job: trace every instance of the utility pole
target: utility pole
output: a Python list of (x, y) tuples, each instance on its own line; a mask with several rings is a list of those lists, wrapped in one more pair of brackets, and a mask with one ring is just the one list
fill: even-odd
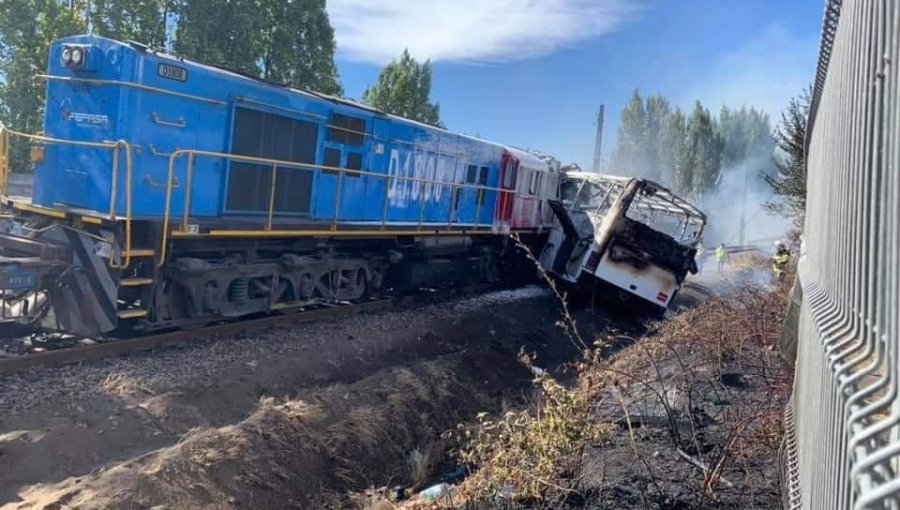
[(601, 150), (602, 136), (604, 117), (604, 105), (601, 104), (597, 115), (597, 119), (595, 123), (596, 127), (596, 135), (592, 171), (595, 173), (600, 173), (600, 166)]
[(738, 244), (743, 247), (745, 243), (746, 212), (746, 206), (748, 189), (749, 181), (749, 172), (745, 172), (745, 180), (743, 192), (742, 196), (741, 211), (739, 234), (739, 239)]

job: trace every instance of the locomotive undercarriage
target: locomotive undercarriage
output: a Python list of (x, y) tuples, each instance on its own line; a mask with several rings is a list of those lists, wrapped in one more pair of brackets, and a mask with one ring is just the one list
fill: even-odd
[(425, 235), (381, 237), (363, 236), (228, 239), (201, 237), (170, 240), (165, 264), (159, 265), (159, 249), (150, 249), (160, 238), (159, 222), (133, 221), (130, 257), (125, 257), (123, 222), (103, 221), (100, 225), (88, 224), (76, 218), (56, 219), (34, 214), (17, 212), (3, 220), (0, 242), (0, 285), (20, 301), (4, 300), (2, 311), (12, 307), (23, 312), (17, 322), (83, 336), (111, 333), (114, 329), (151, 330), (194, 327), (222, 320), (275, 311), (288, 312), (315, 304), (352, 302), (388, 294), (407, 293), (423, 287), (438, 287), (499, 280), (502, 266), (510, 267), (506, 240), (499, 236)]
[(417, 238), (406, 244), (382, 240), (367, 242), (365, 248), (354, 242), (321, 242), (303, 249), (285, 249), (283, 242), (249, 242), (244, 250), (231, 248), (225, 255), (202, 252), (176, 254), (160, 271), (159, 282), (153, 290), (151, 319), (142, 325), (147, 328), (175, 327), (278, 310), (290, 310), (313, 304), (357, 301), (389, 292), (402, 293), (421, 287), (498, 280), (499, 273), (496, 243), (482, 243), (472, 246), (471, 239), (441, 239), (442, 243), (436, 245), (426, 238)]
[(178, 326), (204, 319), (230, 318), (319, 302), (337, 302), (358, 300), (381, 289), (382, 273), (376, 261), (326, 251), (319, 253), (286, 253), (274, 259), (261, 259), (249, 261), (239, 253), (233, 253), (221, 258), (178, 257), (163, 267), (159, 282), (154, 289), (151, 322), (146, 325), (152, 328)]

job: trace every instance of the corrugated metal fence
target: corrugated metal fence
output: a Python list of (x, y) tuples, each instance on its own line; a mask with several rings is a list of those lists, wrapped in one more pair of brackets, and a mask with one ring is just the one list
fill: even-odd
[(807, 151), (808, 195), (805, 231), (798, 271), (803, 300), (799, 312), (795, 387), (787, 418), (794, 425), (786, 439), (788, 507), (809, 509), (900, 508), (900, 400), (898, 396), (900, 293), (900, 74), (900, 2), (892, 0), (832, 0), (827, 2), (817, 76), (811, 104)]

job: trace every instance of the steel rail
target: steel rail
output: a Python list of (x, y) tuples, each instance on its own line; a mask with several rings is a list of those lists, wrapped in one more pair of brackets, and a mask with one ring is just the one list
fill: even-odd
[(466, 295), (503, 288), (500, 284), (477, 284), (429, 293), (421, 293), (303, 311), (281, 315), (274, 315), (253, 319), (241, 320), (210, 326), (197, 330), (181, 330), (158, 334), (109, 341), (87, 345), (81, 345), (29, 354), (18, 357), (0, 359), (0, 374), (10, 374), (38, 366), (63, 366), (120, 355), (126, 355), (146, 351), (204, 343), (224, 337), (332, 319), (337, 319), (367, 313), (408, 308), (439, 302)]

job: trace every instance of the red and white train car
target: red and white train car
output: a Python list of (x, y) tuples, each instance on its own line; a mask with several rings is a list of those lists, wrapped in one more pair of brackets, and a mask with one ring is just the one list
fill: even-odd
[(560, 165), (555, 159), (517, 148), (507, 147), (504, 152), (502, 165), (501, 188), (511, 191), (502, 197), (498, 205), (498, 223), (511, 230), (524, 229), (544, 229), (552, 224), (552, 212), (546, 200), (557, 200), (559, 191)]

